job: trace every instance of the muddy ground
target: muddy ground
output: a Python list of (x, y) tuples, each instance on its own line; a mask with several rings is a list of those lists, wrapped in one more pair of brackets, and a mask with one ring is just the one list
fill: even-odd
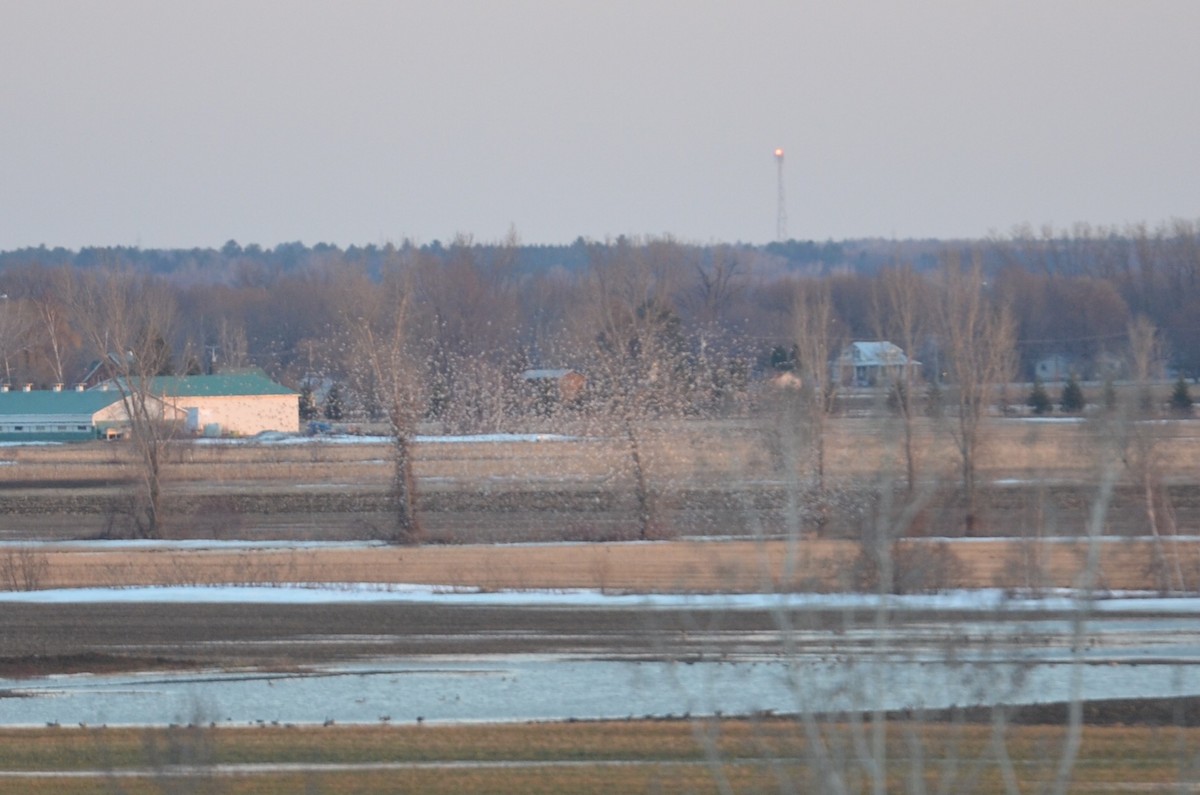
[[(0, 611), (0, 678), (74, 672), (215, 667), (284, 670), (380, 657), (554, 653), (686, 659), (754, 650), (775, 654), (786, 648), (782, 627), (839, 631), (872, 618), (841, 611), (800, 611), (786, 618), (767, 610), (712, 611), (416, 604), (243, 604), (115, 603), (86, 601), (57, 604), (7, 602)], [(800, 556), (784, 542), (662, 542), (650, 544), (373, 547), (350, 549), (245, 550), (241, 551), (152, 549), (96, 550), (95, 545), (34, 553), (47, 556), (43, 586), (92, 584), (110, 587), (161, 584), (329, 582), (428, 583), (486, 590), (595, 588), (610, 592), (715, 592), (784, 590), (787, 571), (797, 589), (844, 590), (851, 543), (815, 539), (802, 542)], [(1059, 541), (1031, 549), (1016, 541), (965, 541), (949, 548), (956, 559), (953, 587), (1001, 584), (1023, 589), (1032, 573), (1016, 563), (1036, 559), (1043, 588), (1074, 583), (1086, 557), (1084, 547)], [(1109, 542), (1102, 546), (1099, 563), (1100, 587), (1142, 588), (1153, 582), (1154, 547), (1148, 543)], [(915, 541), (899, 558), (916, 567), (937, 560), (932, 542)], [(1175, 550), (1193, 578), (1200, 569), (1200, 543), (1191, 540)], [(945, 572), (923, 570), (920, 591)]]
[[(55, 673), (217, 667), (288, 671), (311, 666), (375, 658), (449, 654), (462, 655), (571, 653), (646, 658), (694, 659), (760, 643), (778, 650), (776, 615), (757, 611), (720, 612), (616, 610), (533, 607), (454, 607), (422, 605), (102, 604), (59, 605), (9, 604), (0, 613), (0, 677), (40, 676)], [(805, 621), (837, 622), (843, 617), (831, 615)], [(746, 633), (765, 634), (756, 641)]]

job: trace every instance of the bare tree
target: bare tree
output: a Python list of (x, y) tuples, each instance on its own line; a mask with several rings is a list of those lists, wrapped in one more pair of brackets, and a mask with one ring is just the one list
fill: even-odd
[(942, 270), (943, 286), (938, 315), (940, 343), (953, 388), (952, 404), (956, 410), (948, 425), (958, 453), (965, 509), (965, 530), (971, 532), (976, 522), (976, 469), (983, 428), (993, 401), (996, 386), (1005, 383), (1014, 370), (1015, 354), (1014, 327), (1009, 312), (988, 294), (980, 261), (976, 258), (968, 268), (952, 257)]
[(747, 288), (750, 268), (736, 249), (724, 245), (715, 247), (707, 257), (701, 255), (694, 264), (695, 284), (684, 296), (697, 323), (702, 326), (720, 324), (726, 321), (729, 314)]
[(1184, 585), (1182, 571), (1174, 544), (1169, 552), (1164, 542), (1164, 535), (1174, 540), (1176, 533), (1174, 511), (1164, 479), (1160, 439), (1165, 427), (1155, 422), (1145, 422), (1145, 416), (1153, 411), (1152, 383), (1161, 377), (1162, 343), (1158, 330), (1148, 318), (1139, 315), (1128, 326), (1130, 370), (1137, 389), (1134, 405), (1126, 407), (1119, 429), (1123, 461), (1141, 489), (1147, 525), (1153, 540), (1155, 572), (1162, 590), (1182, 589)]
[(1140, 315), (1129, 323), (1128, 328), (1130, 374), (1137, 387), (1137, 408), (1140, 413), (1149, 413), (1153, 408), (1152, 383), (1162, 377), (1161, 364), (1163, 344), (1161, 336), (1152, 321), (1144, 315)]
[(914, 429), (916, 417), (914, 398), (918, 375), (911, 361), (926, 331), (925, 285), (921, 277), (908, 262), (882, 271), (877, 284), (876, 303), (880, 336), (899, 345), (909, 359), (897, 374), (894, 383), (890, 385), (897, 413), (902, 422), (906, 482), (909, 493), (913, 492), (916, 476), (916, 467), (914, 443)]
[(46, 344), (47, 357), (55, 383), (61, 384), (65, 383), (64, 363), (67, 331), (67, 313), (57, 300), (49, 299), (36, 302), (37, 319)]
[(797, 360), (797, 369), (802, 383), (800, 394), (803, 404), (803, 416), (812, 448), (813, 468), (818, 494), (826, 492), (826, 424), (836, 405), (838, 385), (831, 368), (831, 360), (844, 341), (833, 305), (829, 282), (825, 280), (815, 281), (804, 281), (797, 284), (792, 305), (792, 339)]
[(165, 449), (175, 430), (177, 418), (167, 413), (155, 378), (172, 372), (171, 351), (167, 343), (175, 321), (174, 295), (160, 282), (150, 277), (120, 270), (98, 271), (74, 275), (65, 282), (67, 301), (81, 337), (104, 367), (108, 378), (105, 384), (119, 394), (129, 438), (138, 457), (139, 487), (132, 512), (133, 530), (138, 537), (156, 538), (161, 536), (163, 517), (163, 470), (166, 464)]
[(397, 257), (388, 262), (377, 284), (363, 274), (345, 276), (342, 291), (342, 324), (348, 339), (348, 357), (356, 386), (362, 398), (378, 406), (387, 420), (392, 441), (393, 473), (391, 485), (391, 501), (394, 519), (393, 542), (401, 544), (419, 544), (424, 539), (417, 509), (417, 492), (413, 462), (413, 442), (423, 403), (421, 358), (411, 329), (414, 298), (411, 268)]
[(223, 317), (218, 320), (215, 338), (215, 350), (206, 352), (206, 361), (212, 364), (215, 369), (234, 369), (246, 367), (249, 362), (248, 349), (248, 342), (245, 329), (240, 322)]
[(457, 236), (443, 257), (420, 253), (416, 258), (412, 285), (418, 296), (423, 334), (430, 343), (431, 415), (461, 430), (475, 429), (478, 418), (489, 411), (486, 399), (481, 405), (476, 372), (483, 362), (497, 368), (510, 362), (515, 352), (521, 318), (515, 270), (518, 243), (515, 232), (510, 232), (508, 240), (499, 247), (480, 247), (467, 236)]
[(34, 316), (26, 302), (5, 294), (0, 297), (0, 354), (3, 358), (4, 376), (4, 383), (12, 383), (13, 361), (19, 353), (27, 349), (29, 342), (29, 336), (34, 325)]
[(676, 261), (671, 255), (674, 250), (669, 244), (652, 248), (636, 248), (621, 241), (593, 263), (585, 288), (587, 311), (578, 320), (593, 374), (591, 394), (607, 418), (616, 422), (626, 442), (634, 483), (639, 537), (646, 538), (661, 532), (654, 492), (651, 488), (641, 426), (648, 417), (676, 415), (686, 397), (688, 375), (680, 320), (670, 299)]

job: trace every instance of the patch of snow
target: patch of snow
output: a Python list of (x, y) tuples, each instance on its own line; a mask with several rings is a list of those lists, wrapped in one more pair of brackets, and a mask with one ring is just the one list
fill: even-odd
[[(1087, 535), (1073, 536), (1059, 536), (1025, 537), (1013, 535), (1007, 536), (952, 537), (929, 536), (905, 538), (904, 542), (915, 543), (962, 544), (1008, 542), (1018, 542), (1032, 544), (1082, 544), (1092, 540)], [(1156, 540), (1153, 536), (1135, 536), (1103, 535), (1094, 540), (1099, 543), (1121, 543), (1126, 544), (1147, 543), (1200, 542), (1200, 536), (1192, 535), (1179, 535), (1163, 536)]]
[(47, 550), (81, 550), (97, 551), (120, 550), (201, 550), (210, 551), (243, 550), (362, 549), (389, 546), (385, 541), (248, 540), (184, 539), (162, 540), (132, 539), (88, 539), (84, 540), (57, 540), (53, 541), (39, 540), (22, 541), (16, 540), (0, 540), (0, 548), (39, 548)]
[(496, 434), (490, 434), (451, 436), (415, 436), (415, 441), (419, 443), (435, 443), (440, 444), (449, 443), (506, 442), (544, 442), (577, 441), (580, 437), (556, 434), (511, 434), (500, 433)]
[[(343, 434), (314, 435), (314, 436), (266, 432), (253, 437), (198, 438), (191, 442), (201, 445), (234, 445), (257, 444), (283, 445), (324, 444), (389, 444), (392, 440), (392, 436)], [(497, 433), (470, 435), (419, 435), (412, 438), (417, 443), (426, 444), (536, 442), (576, 441), (582, 438), (569, 435), (537, 433), (531, 434)]]
[(1043, 597), (1015, 596), (1000, 589), (973, 589), (921, 595), (827, 594), (612, 594), (593, 589), (495, 591), (421, 584), (345, 583), (292, 583), (275, 585), (159, 586), (120, 588), (79, 588), (0, 592), (0, 603), (78, 604), (83, 603), (295, 604), (366, 603), (433, 603), (451, 606), (497, 606), (763, 610), (870, 610), (881, 606), (900, 611), (1026, 612), (1073, 611), (1084, 608), (1109, 613), (1127, 612), (1185, 614), (1200, 614), (1200, 597), (1134, 597), (1124, 593), (1114, 598), (1081, 599), (1080, 594), (1060, 590)]
[[(41, 548), (49, 551), (66, 550), (104, 551), (115, 550), (193, 550), (214, 551), (265, 550), (349, 550), (390, 547), (389, 542), (378, 540), (331, 540), (169, 539), (91, 539), (35, 540), (0, 539), (0, 548)], [(941, 535), (906, 538), (907, 543), (961, 545), (1023, 541), (1033, 544), (1081, 544), (1090, 541), (1086, 536), (1050, 536), (1024, 539), (1013, 536), (948, 537)], [(692, 543), (720, 543), (786, 539), (785, 534), (767, 538), (751, 535), (720, 535), (716, 536), (687, 536), (676, 540)], [(505, 548), (532, 548), (594, 546), (594, 541), (526, 541), (505, 544)], [(1148, 536), (1101, 536), (1095, 541), (1107, 544), (1138, 544), (1155, 543), (1155, 538)], [(654, 540), (634, 540), (610, 543), (605, 546), (643, 546), (666, 545), (674, 542)], [(1200, 535), (1176, 535), (1162, 538), (1163, 542), (1200, 543)], [(460, 545), (465, 546), (491, 546), (487, 545)]]
[(345, 434), (332, 434), (315, 436), (293, 435), (283, 435), (278, 438), (261, 439), (257, 437), (232, 437), (210, 438), (203, 437), (190, 440), (190, 443), (200, 445), (287, 445), (336, 444), (383, 444), (390, 443), (392, 438), (388, 436), (369, 436)]

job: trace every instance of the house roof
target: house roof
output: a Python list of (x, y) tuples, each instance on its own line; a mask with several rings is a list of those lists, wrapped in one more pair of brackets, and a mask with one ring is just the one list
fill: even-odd
[(117, 392), (36, 390), (27, 392), (23, 391), (0, 392), (0, 416), (24, 416), (37, 415), (56, 416), (93, 414), (121, 400)]
[(902, 349), (888, 341), (858, 341), (850, 344), (842, 353), (842, 358), (853, 362), (858, 365), (875, 366), (890, 366), (906, 364), (910, 361)]
[[(251, 396), (294, 395), (298, 393), (273, 381), (260, 370), (254, 369), (209, 375), (169, 376), (158, 376), (151, 380), (151, 390), (154, 394), (171, 397), (234, 397)], [(88, 392), (103, 391), (105, 385), (101, 384)]]
[(525, 380), (560, 379), (568, 375), (577, 372), (571, 369), (530, 369), (522, 372), (521, 377)]

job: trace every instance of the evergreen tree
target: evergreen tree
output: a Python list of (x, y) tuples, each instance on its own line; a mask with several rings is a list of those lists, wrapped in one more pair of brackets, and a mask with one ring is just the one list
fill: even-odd
[(903, 381), (895, 381), (888, 391), (886, 398), (886, 403), (887, 407), (893, 414), (902, 415), (907, 415), (911, 408), (907, 387)]
[(778, 371), (785, 372), (795, 371), (798, 354), (796, 345), (792, 345), (790, 349), (778, 344), (772, 350), (770, 356), (770, 363), (771, 367)]
[(942, 388), (936, 380), (929, 383), (926, 395), (926, 414), (931, 418), (937, 419), (942, 417), (944, 412), (944, 397)]
[(1182, 416), (1191, 416), (1193, 409), (1193, 400), (1190, 394), (1188, 383), (1181, 374), (1174, 386), (1170, 401), (1170, 406), (1173, 413)]
[(1081, 412), (1085, 407), (1085, 400), (1082, 389), (1076, 377), (1072, 374), (1064, 386), (1061, 394), (1060, 405), (1061, 410), (1065, 413), (1072, 414)]
[(340, 388), (335, 382), (330, 388), (327, 393), (324, 407), (324, 415), (326, 419), (334, 422), (342, 420), (344, 416), (344, 406)]
[(301, 389), (299, 397), (299, 417), (302, 422), (307, 422), (317, 419), (319, 414), (312, 387), (306, 383)]
[(199, 360), (194, 356), (189, 356), (185, 362), (184, 371), (184, 375), (187, 376), (203, 375), (204, 372)]
[(1052, 409), (1052, 403), (1046, 390), (1040, 379), (1035, 378), (1031, 392), (1027, 400), (1027, 405), (1029, 405), (1033, 413), (1040, 416), (1049, 413)]
[(1104, 410), (1108, 413), (1115, 412), (1118, 407), (1118, 398), (1115, 385), (1111, 377), (1105, 380), (1103, 395), (1103, 402)]

